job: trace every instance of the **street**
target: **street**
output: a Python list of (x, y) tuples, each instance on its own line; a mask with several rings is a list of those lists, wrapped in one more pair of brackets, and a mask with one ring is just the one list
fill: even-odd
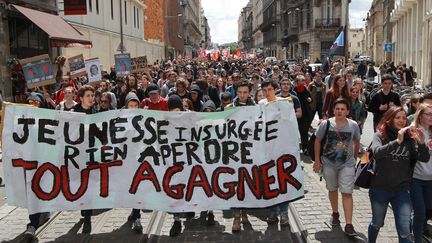
[[(141, 221), (144, 227), (144, 234), (136, 234), (131, 229), (131, 223), (126, 221), (131, 209), (97, 210), (92, 218), (93, 229), (91, 235), (81, 234), (82, 224), (80, 212), (76, 211), (64, 212), (55, 212), (51, 214), (51, 219), (37, 231), (39, 242), (307, 242), (366, 242), (367, 228), (371, 218), (370, 204), (367, 190), (355, 190), (354, 195), (354, 203), (355, 207), (353, 224), (359, 233), (358, 238), (352, 239), (345, 236), (341, 227), (332, 228), (328, 222), (331, 211), (324, 182), (312, 171), (311, 162), (307, 156), (302, 156), (305, 175), (305, 198), (290, 204), (290, 228), (281, 228), (277, 225), (269, 226), (264, 220), (269, 212), (265, 210), (248, 210), (250, 225), (243, 225), (242, 233), (234, 234), (230, 231), (233, 220), (231, 211), (215, 211), (216, 226), (207, 226), (204, 220), (197, 215), (191, 219), (183, 219), (183, 231), (181, 235), (175, 238), (169, 237), (169, 231), (173, 221), (172, 215), (160, 211), (142, 213)], [(0, 215), (0, 242), (20, 242), (28, 220), (27, 210), (6, 205), (3, 185), (0, 189), (1, 200)], [(388, 210), (386, 222), (379, 236), (378, 242), (397, 242), (397, 236), (392, 211)], [(362, 146), (367, 146), (372, 138), (372, 114), (369, 113), (361, 140)], [(317, 117), (312, 125), (316, 127)], [(340, 212), (344, 211), (340, 203)]]

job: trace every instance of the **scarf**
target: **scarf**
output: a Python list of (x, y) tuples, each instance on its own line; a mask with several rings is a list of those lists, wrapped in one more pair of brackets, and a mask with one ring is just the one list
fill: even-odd
[(305, 86), (303, 85), (297, 85), (296, 88), (299, 93), (303, 93), (305, 89)]

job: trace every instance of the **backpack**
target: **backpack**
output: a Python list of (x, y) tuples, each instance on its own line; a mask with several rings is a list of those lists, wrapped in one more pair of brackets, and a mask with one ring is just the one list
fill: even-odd
[[(308, 146), (308, 152), (311, 159), (313, 162), (315, 159), (315, 151), (314, 146), (316, 138), (315, 132), (310, 138), (309, 141)], [(326, 121), (326, 127), (324, 135), (322, 140), (321, 141), (320, 157), (323, 153), (323, 151), (327, 135), (330, 125), (330, 121), (328, 118)]]

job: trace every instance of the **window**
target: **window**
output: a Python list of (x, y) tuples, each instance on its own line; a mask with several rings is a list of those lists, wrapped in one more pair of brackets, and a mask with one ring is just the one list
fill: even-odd
[(124, 1), (124, 10), (125, 20), (125, 24), (127, 24), (127, 1)]
[(92, 12), (92, 0), (89, 0), (89, 4), (88, 2), (89, 6), (89, 12)]
[(136, 9), (134, 5), (133, 7), (134, 21), (134, 26), (136, 29), (136, 10), (134, 9)]
[(99, 0), (96, 0), (96, 13), (99, 14)]
[(353, 36), (355, 39), (357, 35), (355, 34), (353, 34)]
[(111, 17), (113, 21), (114, 19), (114, 13), (113, 0), (111, 0)]
[(351, 42), (349, 43), (349, 47), (352, 47)]
[(359, 42), (357, 42), (357, 47), (360, 47), (361, 43)]
[(139, 30), (139, 20), (140, 22), (139, 18), (140, 14), (139, 16), (139, 8), (136, 9), (137, 13), (137, 27)]

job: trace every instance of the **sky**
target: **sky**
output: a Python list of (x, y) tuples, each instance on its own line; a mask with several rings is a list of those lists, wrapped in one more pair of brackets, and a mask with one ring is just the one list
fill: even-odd
[[(232, 42), (236, 42), (238, 38), (238, 24), (237, 22), (242, 8), (246, 6), (249, 0), (201, 0), (201, 4), (204, 10), (205, 15), (207, 18), (209, 23), (212, 42), (220, 44)], [(364, 22), (361, 20), (366, 17), (367, 11), (369, 10), (372, 0), (351, 0), (350, 7), (350, 21), (351, 27), (356, 28), (364, 27)]]

